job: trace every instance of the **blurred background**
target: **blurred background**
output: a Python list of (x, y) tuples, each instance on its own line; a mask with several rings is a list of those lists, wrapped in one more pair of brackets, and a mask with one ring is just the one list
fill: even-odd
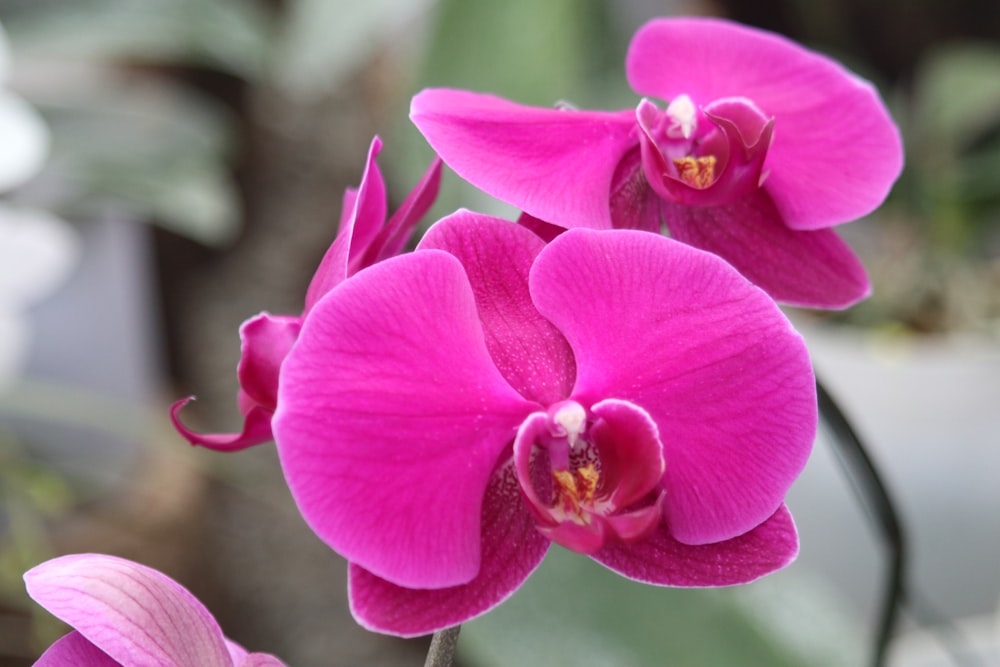
[[(171, 401), (193, 392), (199, 399), (184, 411), (188, 423), (207, 432), (239, 429), (236, 401), (239, 323), (258, 312), (299, 313), (308, 279), (335, 233), (344, 187), (357, 185), (372, 135), (386, 140), (380, 159), (394, 204), (412, 188), (433, 154), (407, 120), (408, 98), (426, 85), (471, 88), (542, 106), (566, 99), (582, 108), (628, 109), (637, 103), (624, 78), (624, 53), (633, 30), (654, 15), (716, 14), (777, 31), (841, 60), (880, 88), (905, 136), (908, 165), (887, 204), (868, 219), (841, 228), (872, 274), (874, 297), (842, 314), (791, 313), (809, 341), (819, 373), (865, 438), (901, 509), (909, 539), (913, 585), (932, 620), (903, 623), (891, 657), (896, 667), (999, 664), (997, 604), (1000, 591), (1000, 32), (996, 0), (771, 0), (767, 2), (634, 0), (504, 0), (0, 0), (0, 157), (0, 667), (27, 666), (64, 629), (26, 598), (20, 576), (30, 566), (61, 553), (91, 551), (119, 554), (160, 569), (184, 583), (214, 612), (228, 635), (253, 650), (272, 652), (296, 667), (422, 664), (427, 640), (404, 641), (372, 635), (355, 626), (346, 608), (344, 563), (308, 531), (290, 500), (271, 444), (230, 456), (191, 448), (170, 427), (165, 414)], [(866, 658), (886, 566), (882, 537), (873, 530), (821, 432), (813, 459), (788, 500), (802, 533), (802, 554), (794, 566), (750, 587), (708, 591), (662, 590), (632, 584), (558, 548), (512, 601), (462, 629), (461, 665), (860, 665)], [(430, 221), (460, 206), (509, 214), (448, 172)], [(967, 662), (946, 658), (932, 627), (947, 620), (960, 635)]]

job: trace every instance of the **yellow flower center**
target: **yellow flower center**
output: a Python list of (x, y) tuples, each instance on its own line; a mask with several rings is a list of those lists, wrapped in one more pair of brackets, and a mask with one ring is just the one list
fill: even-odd
[(582, 525), (590, 522), (589, 512), (583, 511), (584, 507), (592, 508), (596, 490), (600, 479), (600, 473), (592, 462), (573, 471), (565, 470), (553, 470), (556, 500), (555, 509), (561, 510), (564, 519), (570, 519)]
[(698, 158), (691, 156), (680, 158), (676, 158), (672, 161), (677, 169), (680, 180), (697, 189), (705, 189), (715, 181), (715, 168), (717, 160), (714, 155), (707, 155)]

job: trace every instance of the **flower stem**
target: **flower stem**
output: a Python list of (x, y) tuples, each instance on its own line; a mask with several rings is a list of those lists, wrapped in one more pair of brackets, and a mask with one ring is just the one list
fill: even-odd
[(885, 483), (862, 441), (837, 403), (817, 378), (818, 405), (821, 416), (833, 435), (837, 448), (838, 458), (848, 476), (853, 482), (862, 502), (871, 512), (882, 535), (888, 555), (888, 572), (880, 616), (879, 628), (875, 634), (871, 666), (880, 667), (886, 664), (888, 649), (898, 618), (898, 613), (905, 600), (905, 579), (907, 559), (906, 541), (901, 519)]
[(434, 633), (430, 646), (424, 667), (451, 667), (456, 649), (458, 637), (461, 628), (460, 624), (453, 627), (444, 629)]

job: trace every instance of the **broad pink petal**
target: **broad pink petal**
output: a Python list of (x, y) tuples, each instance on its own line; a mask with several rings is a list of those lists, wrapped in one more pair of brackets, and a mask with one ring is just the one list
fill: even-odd
[(113, 659), (98, 648), (77, 631), (73, 631), (56, 641), (33, 663), (33, 667), (121, 667), (121, 663)]
[(29, 595), (48, 611), (68, 624), (113, 659), (127, 666), (171, 667), (178, 665), (197, 665), (201, 667), (231, 667), (232, 663), (221, 630), (213, 617), (196, 598), (176, 582), (159, 572), (127, 560), (99, 554), (83, 554), (60, 557), (43, 563), (25, 573), (24, 578)]
[(435, 157), (422, 177), (397, 210), (380, 231), (364, 261), (364, 265), (370, 265), (375, 262), (399, 254), (403, 249), (417, 223), (427, 214), (437, 197), (439, 191), (443, 164), (440, 158)]
[(494, 96), (449, 89), (427, 89), (415, 96), (411, 104), (411, 119), (444, 161), (462, 177), (489, 194), (515, 206), (540, 219), (564, 226), (611, 228), (610, 194), (616, 167), (628, 151), (638, 144), (632, 112), (590, 112), (565, 109), (546, 109), (519, 105)]
[(282, 367), (278, 409), (272, 423), (286, 479), (304, 517), (316, 533), (342, 556), (383, 578), (403, 586), (437, 588), (466, 583), (475, 578), (480, 566), (480, 509), (487, 482), (500, 454), (512, 441), (516, 426), (538, 406), (523, 399), (503, 378), (489, 357), (471, 288), (459, 261), (443, 251), (427, 250), (387, 259), (354, 276), (318, 303), (305, 322), (298, 341)]
[(324, 256), (308, 287), (305, 302), (304, 314), (308, 313), (319, 299), (361, 267), (361, 260), (385, 223), (387, 211), (385, 182), (375, 160), (382, 146), (381, 140), (376, 136), (371, 143), (366, 164), (359, 187), (356, 191), (349, 190), (345, 193), (340, 226), (335, 239)]
[(273, 412), (259, 406), (252, 406), (244, 416), (244, 425), (242, 431), (237, 433), (204, 434), (193, 431), (187, 427), (181, 422), (179, 414), (185, 405), (195, 399), (192, 395), (172, 403), (170, 410), (170, 418), (175, 429), (193, 445), (200, 446), (219, 451), (237, 451), (272, 440), (271, 423)]
[(633, 580), (656, 585), (686, 587), (724, 586), (748, 583), (784, 567), (793, 561), (798, 551), (798, 540), (792, 517), (783, 504), (774, 514), (763, 523), (744, 534), (725, 541), (695, 546), (684, 544), (673, 538), (665, 525), (645, 539), (630, 543), (612, 542), (591, 557), (607, 567)]
[(668, 100), (685, 93), (701, 106), (723, 97), (749, 97), (766, 115), (775, 117), (774, 139), (763, 169), (771, 172), (765, 185), (787, 224), (797, 229), (816, 229), (862, 217), (881, 204), (901, 170), (903, 153), (899, 133), (874, 87), (830, 59), (778, 35), (718, 19), (686, 18), (653, 20), (638, 31), (631, 44), (626, 64), (629, 81), (636, 92)]
[(298, 336), (301, 326), (300, 317), (280, 315), (276, 316), (263, 312), (244, 322), (240, 327), (241, 349), (241, 357), (237, 371), (240, 387), (253, 402), (273, 412), (276, 405), (279, 369), (281, 365)]
[(531, 265), (544, 243), (538, 236), (522, 226), (497, 218), (462, 210), (443, 219), (430, 228), (419, 245), (420, 249), (436, 248), (452, 254), (462, 263), (471, 286), (491, 357), (505, 379), (526, 398), (545, 405), (566, 399), (575, 379), (575, 366), (571, 351), (565, 339), (535, 308), (528, 290), (528, 276)]
[(671, 236), (682, 242), (718, 255), (780, 302), (803, 307), (834, 309), (847, 308), (870, 295), (870, 285), (864, 267), (848, 245), (831, 229), (798, 231), (785, 226), (766, 192), (758, 191), (727, 206), (707, 208), (691, 208), (664, 203), (664, 216)]
[(350, 601), (352, 612), (359, 623), (370, 630), (407, 637), (426, 634), (465, 622), (492, 609), (508, 598), (540, 564), (549, 546), (549, 541), (537, 531), (533, 520), (524, 507), (510, 464), (499, 468), (488, 487), (482, 510), (482, 565), (475, 578), (463, 585), (433, 590), (402, 588), (377, 577), (358, 565), (352, 564), (349, 571)]
[(631, 231), (568, 230), (540, 252), (529, 279), (535, 306), (567, 337), (577, 359), (577, 383), (571, 396), (584, 405), (609, 397), (630, 401), (646, 410), (658, 425), (666, 464), (663, 485), (666, 495), (664, 511), (672, 536), (688, 544), (718, 542), (747, 532), (773, 514), (805, 463), (815, 434), (817, 413), (813, 374), (805, 345), (772, 300), (718, 257), (657, 235)]

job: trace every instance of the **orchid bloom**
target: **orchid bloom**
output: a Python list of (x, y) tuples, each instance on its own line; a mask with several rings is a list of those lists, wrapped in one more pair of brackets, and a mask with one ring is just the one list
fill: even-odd
[(125, 559), (99, 554), (81, 554), (59, 557), (41, 564), (25, 573), (24, 578), (29, 595), (44, 608), (74, 629), (58, 640), (34, 663), (35, 667), (230, 667), (284, 667), (284, 663), (269, 654), (250, 653), (225, 637), (211, 613), (187, 590), (171, 578), (153, 569)]
[(401, 251), (416, 224), (432, 206), (440, 185), (441, 161), (436, 158), (393, 216), (387, 220), (386, 190), (384, 180), (375, 159), (382, 146), (380, 138), (374, 137), (369, 151), (366, 167), (359, 187), (345, 192), (338, 234), (322, 260), (307, 290), (304, 310), (300, 316), (270, 314), (263, 312), (245, 321), (240, 328), (241, 356), (237, 371), (240, 387), (237, 402), (245, 420), (241, 433), (199, 434), (189, 429), (179, 419), (179, 412), (193, 397), (181, 399), (172, 405), (170, 413), (175, 429), (192, 444), (224, 451), (235, 451), (272, 440), (271, 421), (277, 405), (278, 374), (281, 364), (298, 337), (302, 322), (321, 298), (356, 272)]
[(300, 511), (317, 535), (349, 561), (352, 613), (366, 628), (409, 637), (462, 623), (506, 600), (539, 564), (551, 542), (587, 555), (629, 578), (658, 585), (717, 586), (748, 582), (788, 564), (797, 552), (796, 531), (782, 499), (808, 458), (817, 422), (814, 381), (805, 345), (773, 301), (718, 257), (657, 235), (631, 230), (570, 230), (546, 244), (526, 227), (462, 210), (432, 226), (414, 253), (391, 259), (360, 274), (317, 304), (281, 370), (278, 407), (272, 424), (284, 473)]
[(412, 100), (411, 119), (446, 163), (465, 179), (490, 194), (523, 210), (534, 229), (543, 221), (560, 227), (633, 228), (659, 232), (662, 220), (673, 238), (719, 255), (780, 302), (811, 307), (843, 308), (866, 297), (871, 287), (858, 258), (830, 227), (868, 214), (883, 202), (903, 166), (899, 133), (873, 86), (829, 59), (780, 36), (715, 18), (655, 19), (640, 29), (631, 42), (626, 64), (628, 80), (637, 93), (667, 101), (664, 109), (644, 97), (633, 111), (608, 112), (529, 108), (489, 95), (446, 89), (426, 89)]

